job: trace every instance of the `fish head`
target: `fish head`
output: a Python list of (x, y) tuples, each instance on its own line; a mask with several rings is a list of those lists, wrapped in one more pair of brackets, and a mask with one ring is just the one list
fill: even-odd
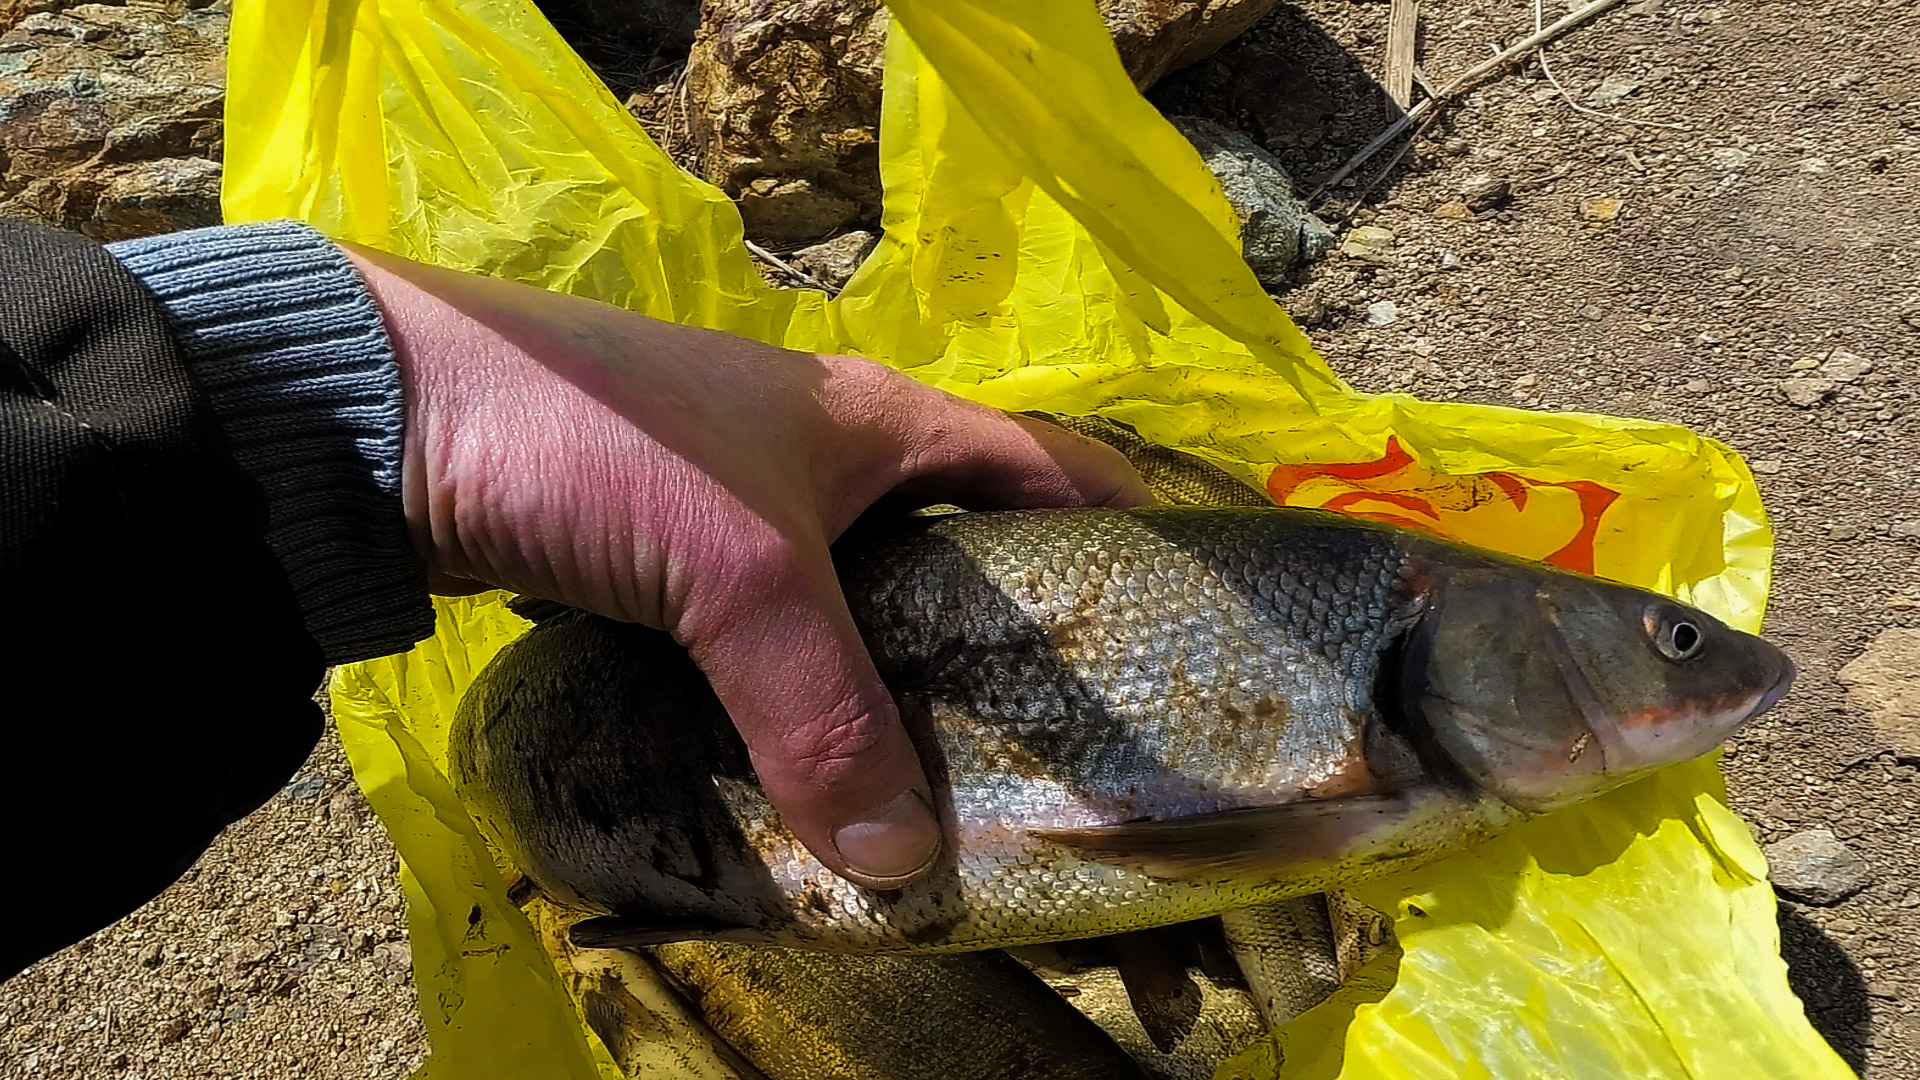
[(1400, 675), (1402, 712), (1420, 742), (1439, 754), (1470, 783), (1524, 812), (1543, 813), (1574, 804), (1661, 767), (1699, 757), (1725, 742), (1740, 725), (1770, 708), (1787, 692), (1795, 669), (1783, 651), (1708, 614), (1652, 592), (1530, 564), (1497, 563), (1442, 571), (1430, 582), (1424, 610), (1409, 636)]

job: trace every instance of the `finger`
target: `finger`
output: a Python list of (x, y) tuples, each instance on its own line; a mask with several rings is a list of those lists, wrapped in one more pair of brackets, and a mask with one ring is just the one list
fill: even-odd
[(892, 411), (886, 419), (900, 442), (901, 472), (895, 491), (938, 498), (972, 509), (1086, 506), (1145, 506), (1155, 501), (1145, 483), (1122, 453), (1108, 445), (1035, 418), (1010, 415), (916, 385), (907, 408)]
[(931, 868), (941, 848), (941, 836), (925, 776), (891, 698), (855, 628), (823, 544), (799, 557), (755, 560), (757, 568), (706, 593), (726, 597), (720, 609), (704, 609), (675, 629), (713, 685), (745, 740), (762, 787), (788, 829), (830, 870), (858, 884), (880, 889), (902, 887)]

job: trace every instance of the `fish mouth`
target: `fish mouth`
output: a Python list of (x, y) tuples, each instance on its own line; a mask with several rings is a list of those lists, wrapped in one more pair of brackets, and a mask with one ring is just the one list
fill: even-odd
[(1797, 670), (1791, 659), (1783, 654), (1781, 658), (1784, 669), (1775, 684), (1762, 695), (1755, 706), (1747, 714), (1745, 719), (1750, 720), (1768, 712), (1786, 696), (1797, 676)]

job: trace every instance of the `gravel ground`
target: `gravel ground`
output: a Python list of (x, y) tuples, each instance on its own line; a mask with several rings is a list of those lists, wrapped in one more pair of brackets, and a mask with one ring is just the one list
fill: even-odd
[[(1732, 444), (1754, 464), (1781, 538), (1771, 635), (1793, 653), (1803, 675), (1790, 701), (1742, 735), (1726, 761), (1736, 806), (1765, 842), (1824, 827), (1864, 862), (1865, 888), (1830, 904), (1783, 903), (1782, 930), (1791, 971), (1815, 1021), (1848, 1060), (1875, 1080), (1920, 1080), (1920, 870), (1915, 823), (1920, 749), (1848, 695), (1837, 673), (1890, 630), (1920, 626), (1920, 464), (1899, 449), (1920, 436), (1914, 376), (1920, 363), (1920, 58), (1920, 11), (1912, 3), (1641, 0), (1554, 45), (1551, 69), (1576, 102), (1618, 118), (1579, 114), (1534, 65), (1474, 92), (1385, 179), (1344, 226), (1387, 230), (1368, 255), (1335, 255), (1282, 296), (1336, 368), (1362, 388), (1547, 409), (1593, 410), (1682, 423)], [(194, 873), (132, 919), (34, 968), (0, 994), (0, 1077), (405, 1077), (422, 1056), (391, 849), (353, 789), (337, 743), (329, 738), (291, 789), (228, 834)], [(1166, 81), (1152, 95), (1167, 111), (1212, 117), (1254, 132), (1306, 183), (1327, 175), (1385, 122), (1367, 75), (1384, 51), (1386, 4), (1311, 0), (1277, 12), (1226, 52)], [(1420, 61), (1439, 83), (1532, 29), (1532, 12), (1517, 4), (1454, 0), (1425, 12)], [(1476, 213), (1487, 177), (1509, 183), (1511, 200)]]

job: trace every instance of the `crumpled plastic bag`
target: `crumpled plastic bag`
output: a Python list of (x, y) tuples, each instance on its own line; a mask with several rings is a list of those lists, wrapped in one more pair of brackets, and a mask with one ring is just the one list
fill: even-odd
[[(232, 30), (225, 205), (229, 221), (300, 218), (334, 236), (423, 260), (598, 298), (652, 315), (811, 350), (859, 353), (994, 407), (1105, 414), (1262, 485), (1283, 501), (1389, 520), (1662, 590), (1750, 631), (1759, 628), (1773, 543), (1751, 474), (1728, 448), (1672, 426), (1593, 415), (1546, 414), (1355, 393), (1334, 376), (1242, 262), (1232, 213), (1193, 148), (1132, 89), (1090, 0), (894, 0), (882, 125), (885, 237), (839, 298), (767, 286), (749, 261), (732, 203), (672, 164), (526, 0), (237, 0)], [(1748, 831), (1726, 808), (1716, 765), (1697, 761), (1520, 828), (1475, 850), (1361, 889), (1362, 898), (1393, 914), (1405, 954), (1397, 969), (1377, 968), (1220, 1070), (1228, 1078), (1841, 1077), (1852, 1075), (1813, 1030), (1786, 982), (1765, 865)], [(525, 625), (492, 597), (440, 601), (437, 635), (407, 654), (339, 670), (333, 710), (358, 780), (399, 848), (432, 1078), (616, 1076), (609, 1058), (584, 1028), (445, 774), (446, 722), (470, 678)]]

